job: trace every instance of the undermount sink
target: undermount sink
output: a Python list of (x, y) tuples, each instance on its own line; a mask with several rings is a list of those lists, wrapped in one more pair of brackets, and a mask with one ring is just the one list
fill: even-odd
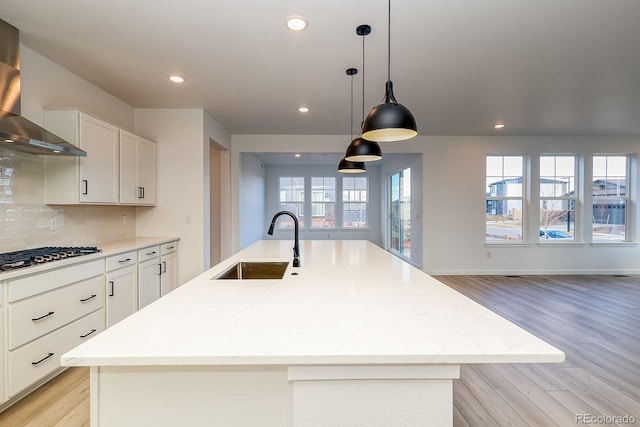
[(236, 264), (217, 277), (215, 277), (215, 280), (244, 280), (267, 279), (282, 279), (289, 263), (284, 261), (280, 262), (240, 262)]

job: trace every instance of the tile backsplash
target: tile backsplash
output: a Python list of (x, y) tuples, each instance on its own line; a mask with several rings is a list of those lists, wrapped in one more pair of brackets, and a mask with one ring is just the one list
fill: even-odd
[(64, 205), (44, 205), (44, 160), (42, 156), (14, 152), (4, 147), (0, 147), (0, 253), (39, 246), (94, 245), (107, 241), (129, 238), (135, 236), (135, 207), (123, 206)]

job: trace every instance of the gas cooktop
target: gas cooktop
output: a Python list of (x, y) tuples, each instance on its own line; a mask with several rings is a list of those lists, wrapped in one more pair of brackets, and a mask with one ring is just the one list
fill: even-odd
[(97, 247), (42, 247), (37, 248), (11, 252), (0, 254), (0, 271), (8, 271), (40, 264), (63, 259), (101, 252)]

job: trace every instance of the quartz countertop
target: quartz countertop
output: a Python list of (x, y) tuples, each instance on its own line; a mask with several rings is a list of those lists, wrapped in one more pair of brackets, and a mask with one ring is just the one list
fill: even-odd
[[(368, 241), (301, 241), (301, 268), (292, 268), (292, 241), (271, 240), (257, 242), (62, 356), (61, 363), (66, 366), (207, 365), (392, 364), (528, 363), (563, 362), (564, 353)], [(257, 260), (290, 261), (282, 280), (212, 280), (238, 261)]]

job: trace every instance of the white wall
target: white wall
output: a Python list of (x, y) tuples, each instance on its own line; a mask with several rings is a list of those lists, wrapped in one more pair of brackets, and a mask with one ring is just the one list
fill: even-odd
[(126, 129), (134, 129), (134, 109), (129, 105), (39, 54), (21, 44), (21, 62), (22, 116), (42, 126), (44, 121), (43, 107), (75, 107)]
[[(409, 141), (382, 144), (383, 153), (413, 153), (422, 155), (421, 186), (412, 185), (412, 199), (417, 201), (422, 194), (422, 255), (419, 264), (429, 274), (519, 274), (582, 273), (640, 273), (640, 247), (635, 243), (608, 245), (594, 245), (589, 240), (591, 223), (583, 220), (581, 233), (585, 241), (572, 244), (550, 246), (539, 243), (535, 237), (538, 229), (537, 219), (529, 215), (526, 226), (529, 243), (505, 245), (487, 244), (485, 240), (485, 158), (487, 154), (517, 153), (535, 157), (541, 154), (574, 154), (588, 159), (595, 154), (630, 154), (637, 157), (640, 150), (640, 138), (628, 137), (462, 137), (419, 136)], [(346, 147), (346, 136), (232, 135), (232, 234), (237, 250), (239, 215), (239, 204), (236, 196), (239, 180), (239, 152), (339, 152)], [(635, 175), (630, 186), (632, 214), (638, 214), (639, 184)], [(635, 240), (640, 237), (640, 222), (637, 215), (630, 225), (630, 234)], [(530, 196), (527, 202), (536, 207), (537, 198)], [(591, 199), (588, 195), (583, 202), (586, 207)], [(536, 171), (529, 171), (535, 176)]]
[(240, 182), (239, 207), (240, 234), (239, 238), (240, 242), (240, 250), (254, 242), (263, 238), (264, 233), (265, 213), (265, 168), (257, 156), (249, 153), (243, 153), (240, 157)]

